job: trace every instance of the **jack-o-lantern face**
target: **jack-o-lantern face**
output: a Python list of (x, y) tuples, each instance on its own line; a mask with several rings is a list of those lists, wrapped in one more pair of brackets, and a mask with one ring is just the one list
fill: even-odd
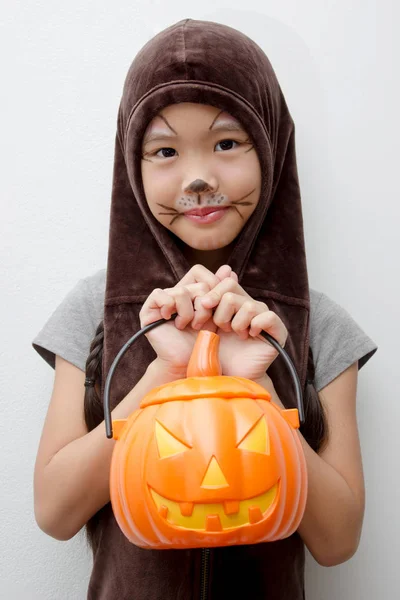
[[(280, 471), (275, 459), (275, 453), (271, 454), (269, 431), (264, 414), (254, 401), (246, 399), (226, 400), (216, 398), (193, 400), (189, 403), (176, 401), (159, 407), (155, 423), (155, 443), (151, 448), (148, 458), (148, 485), (159, 514), (171, 524), (194, 530), (219, 531), (260, 521), (276, 498)], [(216, 416), (210, 418), (212, 411)]]
[[(111, 471), (111, 499), (116, 519), (128, 539), (139, 546), (157, 548), (180, 548), (253, 543), (285, 538), (297, 529), (305, 508), (307, 481), (304, 455), (295, 430), (298, 425), (297, 410), (282, 411), (270, 402), (270, 396), (264, 388), (246, 379), (220, 376), (214, 366), (214, 374), (206, 377), (196, 376), (157, 388), (143, 399), (141, 406), (126, 422), (114, 422), (115, 437), (119, 439), (114, 450)], [(191, 358), (202, 343), (207, 345), (207, 353), (216, 352), (219, 339), (215, 333), (201, 331)]]

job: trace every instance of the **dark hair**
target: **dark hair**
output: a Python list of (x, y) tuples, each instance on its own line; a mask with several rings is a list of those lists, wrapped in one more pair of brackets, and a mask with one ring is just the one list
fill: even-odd
[[(91, 344), (89, 354), (86, 364), (86, 377), (94, 379), (96, 387), (86, 387), (84, 399), (84, 416), (88, 431), (92, 430), (104, 420), (103, 406), (100, 395), (100, 389), (102, 378), (102, 365), (104, 334), (104, 324), (101, 320)], [(328, 436), (328, 430), (325, 413), (317, 391), (314, 385), (314, 366), (310, 348), (307, 373), (307, 380), (303, 394), (305, 422), (301, 427), (301, 433), (315, 452), (319, 452), (325, 446)], [(86, 524), (86, 530), (87, 540), (94, 553), (98, 547), (102, 531), (102, 521), (105, 515), (106, 507), (102, 507)]]

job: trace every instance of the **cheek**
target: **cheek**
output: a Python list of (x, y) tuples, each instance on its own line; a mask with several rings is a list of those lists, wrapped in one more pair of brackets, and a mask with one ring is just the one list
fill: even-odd
[(176, 182), (170, 170), (166, 169), (154, 168), (154, 165), (152, 165), (143, 160), (141, 170), (144, 192), (150, 208), (153, 214), (159, 219), (158, 214), (162, 209), (157, 203), (161, 203), (171, 205), (171, 201), (175, 200), (176, 192)]
[(246, 194), (253, 189), (260, 190), (261, 186), (261, 171), (257, 156), (253, 150), (243, 156), (242, 156), (240, 160), (234, 161), (225, 165), (223, 170), (224, 188), (226, 187), (231, 198), (231, 199), (235, 199)]
[(259, 161), (256, 153), (254, 149), (249, 152), (246, 156), (244, 167), (242, 170), (243, 178), (248, 186), (252, 189), (255, 188), (260, 191), (261, 185), (261, 169)]
[(250, 203), (248, 206), (243, 205), (238, 207), (240, 212), (244, 219), (242, 226), (248, 220), (256, 208), (260, 198), (261, 188), (261, 172), (259, 163), (254, 151), (250, 151), (242, 160), (233, 162), (225, 167), (223, 181), (221, 181), (221, 187), (228, 195), (231, 201), (242, 199)]

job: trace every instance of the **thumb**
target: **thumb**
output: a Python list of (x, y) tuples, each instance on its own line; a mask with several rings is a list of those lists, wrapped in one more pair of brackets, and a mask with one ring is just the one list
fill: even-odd
[(230, 277), (236, 281), (238, 284), (238, 274), (237, 276), (236, 272), (232, 271)]
[(210, 318), (209, 320), (205, 322), (203, 326), (202, 325), (201, 330), (205, 330), (210, 331), (214, 333), (216, 333), (218, 328), (216, 324), (214, 323), (213, 318)]
[(219, 268), (215, 273), (216, 277), (218, 277), (221, 281), (226, 278), (230, 277), (232, 270), (230, 266), (226, 264), (219, 267)]

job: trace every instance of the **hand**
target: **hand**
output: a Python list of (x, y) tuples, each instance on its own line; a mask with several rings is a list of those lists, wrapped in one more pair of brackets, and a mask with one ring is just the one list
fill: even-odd
[(232, 269), (227, 265), (223, 265), (214, 274), (202, 265), (194, 265), (175, 287), (164, 289), (156, 288), (145, 301), (139, 314), (141, 328), (162, 318), (169, 319), (173, 313), (179, 313), (174, 321), (160, 325), (145, 334), (157, 355), (158, 361), (164, 368), (169, 377), (172, 376), (177, 379), (186, 377), (186, 369), (199, 331), (192, 327), (199, 321), (204, 329), (216, 331), (217, 327), (214, 323), (212, 317), (212, 309), (205, 308), (197, 301), (227, 277), (231, 277)]
[(199, 299), (199, 303), (208, 309), (216, 308), (213, 317), (213, 321), (218, 328), (216, 332), (220, 337), (220, 344), (219, 355), (223, 374), (245, 377), (254, 381), (260, 381), (279, 353), (267, 340), (260, 335), (260, 331), (265, 331), (275, 338), (282, 347), (285, 345), (288, 335), (287, 329), (277, 314), (269, 310), (265, 303), (253, 300), (249, 294), (238, 284), (236, 275), (234, 272), (231, 277), (224, 280)]

